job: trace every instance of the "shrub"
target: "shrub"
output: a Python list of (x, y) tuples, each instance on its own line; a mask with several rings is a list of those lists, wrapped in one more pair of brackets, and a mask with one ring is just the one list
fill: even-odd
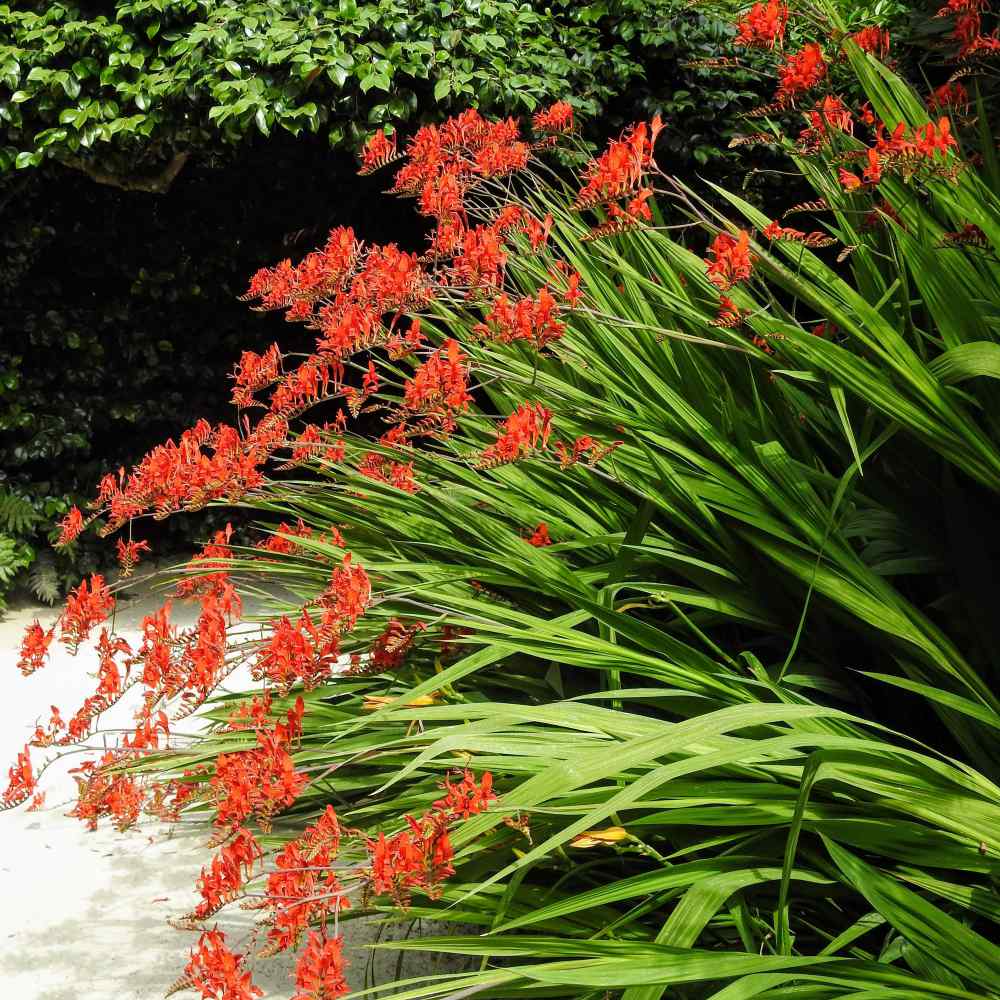
[(4, 168), (34, 166), (51, 157), (88, 171), (98, 179), (118, 178), (128, 186), (164, 190), (191, 153), (278, 130), (323, 133), (332, 145), (354, 141), (366, 130), (476, 100), (484, 109), (530, 110), (552, 94), (572, 93), (592, 111), (639, 69), (621, 47), (605, 48), (597, 17), (578, 17), (573, 5), (488, 2), (407, 4), (399, 1), (238, 3), (227, 0), (118, 0), (110, 14), (84, 3), (33, 4), (0, 10), (9, 41), (0, 48), (0, 70), (10, 98), (0, 106), (9, 134), (0, 162)]
[[(167, 609), (147, 620), (141, 651), (102, 649), (102, 689), (66, 728), (57, 721), (37, 742), (79, 739), (110, 697), (141, 674), (146, 710), (133, 738), (93, 767), (77, 812), (134, 823), (147, 793), (157, 814), (189, 809), (215, 821), (224, 847), (200, 881), (204, 904), (186, 922), (193, 929), (262, 876), (271, 950), (297, 944), (315, 922), (300, 964), (301, 993), (342, 992), (339, 938), (321, 923), (337, 907), (460, 920), (484, 933), (413, 941), (403, 947), (482, 957), (480, 972), (403, 984), (403, 996), (662, 996), (974, 998), (996, 994), (999, 727), (989, 531), (1000, 474), (994, 410), (997, 199), (983, 171), (961, 158), (949, 125), (827, 17), (826, 43), (782, 75), (786, 99), (823, 66), (856, 74), (874, 106), (869, 123), (817, 86), (804, 96), (806, 131), (780, 140), (819, 196), (777, 221), (726, 191), (732, 219), (655, 164), (658, 120), (629, 129), (569, 188), (537, 158), (549, 135), (570, 132), (566, 105), (536, 117), (533, 148), (508, 126), (469, 113), (414, 138), (394, 178), (437, 222), (424, 260), (336, 229), (320, 252), (255, 274), (247, 297), (305, 323), (317, 345), (307, 357), (278, 347), (240, 357), (233, 401), (261, 418), (239, 427), (195, 425), (178, 445), (157, 449), (124, 480), (105, 479), (93, 510), (106, 532), (219, 499), (248, 506), (273, 525), (255, 547), (221, 532), (177, 584), (202, 604), (199, 629), (182, 636), (170, 631)], [(206, 739), (184, 750), (168, 747), (159, 705), (194, 709), (236, 664), (249, 661), (266, 691), (214, 700)], [(224, 641), (239, 581), (273, 578), (291, 589), (265, 630)], [(181, 983), (219, 997), (222, 973), (246, 975), (215, 931), (204, 931)], [(107, 614), (113, 599), (99, 578), (74, 594), (59, 624), (60, 639), (76, 648)], [(38, 669), (55, 634), (30, 630), (22, 669)], [(33, 794), (28, 748), (6, 794), (11, 805)], [(367, 146), (366, 171), (397, 158), (385, 136)], [(264, 462), (280, 453), (298, 479), (271, 482)], [(379, 437), (354, 432), (360, 413), (387, 424)], [(64, 524), (64, 541), (86, 528), (79, 511)]]

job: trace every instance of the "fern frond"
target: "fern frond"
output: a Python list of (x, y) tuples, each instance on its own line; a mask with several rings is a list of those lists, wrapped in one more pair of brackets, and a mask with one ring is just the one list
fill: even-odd
[(56, 604), (62, 595), (62, 589), (58, 570), (52, 554), (48, 552), (42, 552), (30, 567), (28, 575), (28, 585), (33, 595), (42, 602), (51, 605)]
[(37, 512), (29, 499), (7, 491), (0, 491), (0, 530), (13, 535), (23, 535), (29, 532), (42, 518), (41, 514)]

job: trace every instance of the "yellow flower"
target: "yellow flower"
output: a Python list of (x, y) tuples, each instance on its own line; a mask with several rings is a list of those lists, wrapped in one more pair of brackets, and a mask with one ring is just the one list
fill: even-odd
[(606, 844), (616, 843), (628, 838), (629, 834), (624, 828), (617, 826), (596, 830), (585, 831), (573, 838), (569, 846), (576, 848), (590, 848)]
[[(364, 695), (364, 701), (363, 708), (370, 711), (383, 707), (392, 703), (397, 700), (395, 696), (386, 696)], [(439, 700), (435, 694), (418, 696), (399, 707), (424, 707), (437, 704)]]

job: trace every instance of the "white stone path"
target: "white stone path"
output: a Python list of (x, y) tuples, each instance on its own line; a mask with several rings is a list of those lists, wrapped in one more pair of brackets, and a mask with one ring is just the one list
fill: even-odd
[[(76, 789), (67, 764), (45, 773), (46, 807), (32, 814), (23, 808), (0, 814), (0, 1000), (159, 1000), (181, 971), (196, 935), (171, 928), (165, 918), (189, 912), (196, 901), (193, 885), (201, 867), (214, 853), (205, 847), (205, 829), (145, 824), (122, 835), (102, 821), (98, 832), (88, 832), (80, 821), (65, 816)], [(0, 622), (0, 781), (5, 788), (7, 769), (39, 721), (46, 723), (53, 703), (68, 717), (95, 688), (85, 650), (75, 659), (53, 642), (51, 662), (42, 670), (25, 679), (15, 667), (23, 628), (38, 616), (44, 627), (57, 616), (53, 609), (14, 606)], [(369, 952), (365, 945), (376, 937), (376, 926), (358, 921), (344, 924), (351, 987), (363, 988)], [(294, 994), (291, 959), (283, 956), (256, 965), (255, 980), (272, 1000), (286, 1000)], [(118, 609), (116, 627), (132, 642), (141, 619), (162, 602), (148, 592)], [(217, 924), (237, 941), (246, 934), (251, 915), (238, 911), (221, 913)], [(429, 955), (405, 954), (403, 978), (439, 969)], [(102, 717), (101, 727), (129, 726), (131, 708), (123, 703)], [(393, 976), (397, 955), (380, 952), (376, 973), (380, 983)], [(249, 677), (234, 675), (227, 684), (235, 688), (249, 683)], [(186, 609), (176, 604), (173, 619), (182, 621)], [(197, 997), (196, 993), (179, 993), (178, 999)], [(188, 720), (189, 731), (197, 727), (197, 720)]]

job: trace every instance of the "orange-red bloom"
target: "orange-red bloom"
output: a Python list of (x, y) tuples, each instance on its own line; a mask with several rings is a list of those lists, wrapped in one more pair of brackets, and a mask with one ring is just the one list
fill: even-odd
[(27, 676), (44, 666), (48, 656), (48, 652), (55, 634), (55, 625), (45, 631), (37, 619), (26, 628), (23, 636), (17, 665), (23, 675)]
[(17, 755), (16, 763), (8, 769), (8, 784), (0, 799), (0, 808), (11, 808), (24, 802), (31, 796), (36, 787), (36, 780), (31, 763), (29, 746), (25, 745), (24, 749)]
[(532, 120), (533, 128), (538, 132), (553, 134), (566, 133), (571, 132), (574, 127), (573, 109), (571, 105), (563, 101), (553, 103), (549, 108), (535, 114)]
[(81, 512), (77, 506), (73, 505), (70, 510), (60, 523), (60, 535), (56, 543), (57, 548), (70, 544), (81, 534), (86, 525)]
[(536, 403), (522, 403), (505, 421), (497, 433), (497, 441), (484, 450), (479, 465), (485, 467), (508, 463), (527, 456), (536, 450), (546, 446), (551, 432), (551, 411)]
[(529, 544), (536, 547), (544, 547), (552, 544), (547, 525), (545, 522), (540, 522), (534, 530), (534, 531), (527, 539)]
[(244, 957), (231, 951), (226, 947), (224, 934), (216, 929), (202, 932), (185, 969), (186, 976), (194, 988), (200, 992), (202, 1000), (253, 1000), (264, 995), (263, 991), (253, 984), (251, 972), (244, 971)]
[(884, 58), (888, 54), (891, 42), (889, 32), (878, 26), (868, 26), (851, 35), (852, 39), (862, 50)]
[(89, 581), (84, 580), (68, 597), (64, 611), (60, 619), (60, 641), (66, 644), (74, 654), (87, 638), (94, 627), (106, 620), (116, 603), (100, 574), (92, 574)]
[(818, 43), (808, 43), (801, 50), (789, 56), (784, 64), (778, 69), (779, 81), (777, 96), (778, 101), (790, 102), (817, 86), (826, 77), (827, 67), (822, 48)]
[(789, 15), (788, 7), (777, 0), (768, 0), (768, 2), (758, 2), (736, 23), (737, 33), (734, 43), (746, 46), (773, 47), (783, 40)]
[(308, 935), (307, 943), (297, 963), (295, 977), (297, 992), (291, 1000), (332, 1000), (350, 991), (343, 973), (347, 963), (342, 954), (343, 939), (339, 936), (328, 938), (312, 930)]
[(749, 249), (749, 234), (741, 229), (737, 239), (725, 232), (720, 232), (709, 248), (710, 259), (705, 260), (709, 280), (721, 291), (727, 290), (737, 283), (746, 280), (751, 276), (755, 258)]
[(390, 163), (397, 158), (397, 137), (394, 132), (390, 138), (384, 131), (373, 134), (365, 144), (362, 155), (362, 165), (359, 171), (359, 175), (366, 175)]

